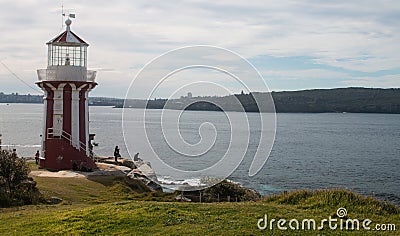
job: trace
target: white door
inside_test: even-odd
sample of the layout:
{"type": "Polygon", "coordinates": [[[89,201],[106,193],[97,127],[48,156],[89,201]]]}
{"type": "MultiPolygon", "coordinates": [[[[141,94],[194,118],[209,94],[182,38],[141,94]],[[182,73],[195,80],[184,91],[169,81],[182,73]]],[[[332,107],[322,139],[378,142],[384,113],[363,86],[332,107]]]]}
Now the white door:
{"type": "Polygon", "coordinates": [[[63,120],[63,116],[58,114],[56,114],[54,115],[53,124],[53,136],[58,136],[58,137],[62,135],[63,120]]]}

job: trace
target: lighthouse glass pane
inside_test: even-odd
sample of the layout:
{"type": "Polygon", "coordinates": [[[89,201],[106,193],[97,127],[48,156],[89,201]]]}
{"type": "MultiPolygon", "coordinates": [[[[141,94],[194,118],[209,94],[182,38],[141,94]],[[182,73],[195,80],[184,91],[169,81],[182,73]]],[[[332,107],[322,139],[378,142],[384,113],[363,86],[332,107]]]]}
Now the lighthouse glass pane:
{"type": "Polygon", "coordinates": [[[81,61],[82,65],[82,66],[86,67],[86,47],[81,47],[82,59],[81,61]]]}
{"type": "Polygon", "coordinates": [[[52,57],[49,55],[52,55],[51,45],[48,45],[48,65],[51,65],[52,63],[51,59],[52,61],[52,57]]]}
{"type": "Polygon", "coordinates": [[[50,45],[48,50],[48,62],[49,66],[79,66],[86,67],[86,46],[66,46],[50,45]]]}

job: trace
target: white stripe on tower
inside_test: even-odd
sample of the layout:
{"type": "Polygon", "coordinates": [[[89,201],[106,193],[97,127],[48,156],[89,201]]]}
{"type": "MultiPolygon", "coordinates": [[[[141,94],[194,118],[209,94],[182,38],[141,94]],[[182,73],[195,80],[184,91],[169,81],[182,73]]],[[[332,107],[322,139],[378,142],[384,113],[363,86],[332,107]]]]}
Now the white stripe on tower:
{"type": "Polygon", "coordinates": [[[43,87],[42,88],[44,92],[44,96],[43,100],[44,106],[43,124],[42,139],[42,145],[41,156],[44,157],[45,155],[44,150],[45,152],[45,143],[47,131],[46,133],[47,114],[47,109],[48,111],[47,102],[48,94],[47,90],[43,87]]]}
{"type": "Polygon", "coordinates": [[[71,136],[72,146],[73,146],[79,149],[80,148],[79,135],[79,90],[81,89],[77,89],[75,84],[74,83],[70,83],[70,85],[72,89],[72,102],[71,107],[72,105],[71,114],[71,136]]]}
{"type": "Polygon", "coordinates": [[[63,120],[63,89],[66,84],[64,83],[59,84],[58,88],[56,88],[49,83],[45,85],[47,85],[52,89],[54,93],[53,101],[53,135],[56,136],[61,136],[62,134],[63,120]]]}
{"type": "Polygon", "coordinates": [[[91,88],[91,86],[89,86],[89,87],[85,92],[85,127],[86,145],[86,155],[89,156],[90,156],[89,147],[89,117],[88,100],[88,94],[91,88]]]}
{"type": "Polygon", "coordinates": [[[43,84],[39,84],[39,86],[44,92],[43,102],[44,104],[43,121],[42,134],[41,143],[42,141],[41,150],[41,156],[44,157],[45,153],[44,154],[45,148],[45,143],[47,131],[46,133],[47,112],[48,108],[47,107],[47,101],[48,93],[46,89],[43,84]]]}

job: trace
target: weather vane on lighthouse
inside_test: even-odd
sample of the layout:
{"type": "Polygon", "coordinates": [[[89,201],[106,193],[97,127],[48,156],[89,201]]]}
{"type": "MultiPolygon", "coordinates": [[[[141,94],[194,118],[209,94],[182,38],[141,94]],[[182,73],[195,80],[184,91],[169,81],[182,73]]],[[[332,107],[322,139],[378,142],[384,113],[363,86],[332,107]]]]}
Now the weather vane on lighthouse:
{"type": "Polygon", "coordinates": [[[35,83],[44,91],[44,120],[42,140],[42,157],[39,162],[40,167],[53,170],[71,169],[90,170],[97,168],[92,155],[90,140],[94,135],[89,135],[89,121],[88,94],[97,84],[95,81],[96,71],[87,70],[87,49],[89,45],[71,30],[72,20],[69,18],[74,18],[76,14],[67,14],[68,18],[65,22],[66,28],[64,32],[57,36],[47,43],[48,53],[47,69],[41,69],[37,70],[39,81],[35,83]]]}
{"type": "Polygon", "coordinates": [[[74,18],[76,17],[75,13],[70,13],[68,9],[67,13],[65,12],[64,11],[64,7],[62,4],[61,15],[61,27],[64,28],[64,19],[67,15],[68,19],[70,18],[74,18]]]}

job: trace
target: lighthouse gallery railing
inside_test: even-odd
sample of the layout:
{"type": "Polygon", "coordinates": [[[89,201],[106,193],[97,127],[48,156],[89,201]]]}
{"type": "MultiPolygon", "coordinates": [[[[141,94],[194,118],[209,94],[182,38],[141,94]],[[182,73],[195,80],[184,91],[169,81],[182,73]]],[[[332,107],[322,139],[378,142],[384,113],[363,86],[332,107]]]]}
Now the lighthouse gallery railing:
{"type": "Polygon", "coordinates": [[[96,75],[96,71],[91,70],[87,70],[84,68],[80,67],[68,66],[70,67],[63,66],[63,70],[58,70],[58,66],[51,69],[38,69],[37,71],[38,77],[40,81],[71,81],[71,78],[75,78],[72,80],[74,81],[95,82],[96,75]]]}

